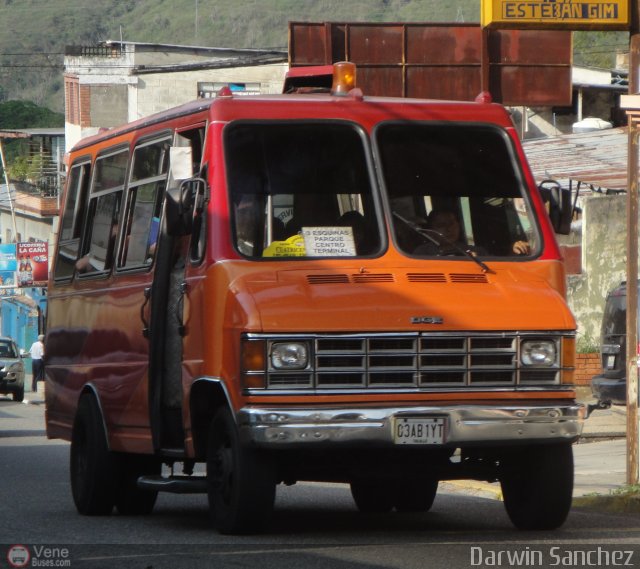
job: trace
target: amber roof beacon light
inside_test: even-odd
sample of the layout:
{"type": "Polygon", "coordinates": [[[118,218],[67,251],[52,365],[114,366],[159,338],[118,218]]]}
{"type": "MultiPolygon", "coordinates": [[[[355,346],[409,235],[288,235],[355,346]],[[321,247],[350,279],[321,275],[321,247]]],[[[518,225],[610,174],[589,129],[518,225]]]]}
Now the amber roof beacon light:
{"type": "Polygon", "coordinates": [[[333,74],[332,95],[346,95],[356,86],[356,67],[354,63],[345,61],[334,63],[333,68],[333,74]]]}

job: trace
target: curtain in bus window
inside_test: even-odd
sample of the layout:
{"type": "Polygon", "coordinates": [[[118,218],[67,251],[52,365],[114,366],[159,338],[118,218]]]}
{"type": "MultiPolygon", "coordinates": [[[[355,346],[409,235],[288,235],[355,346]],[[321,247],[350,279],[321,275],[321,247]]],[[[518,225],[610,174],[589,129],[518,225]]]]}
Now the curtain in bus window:
{"type": "Polygon", "coordinates": [[[393,236],[397,246],[411,256],[456,256],[468,251],[477,256],[500,257],[529,256],[539,253],[540,238],[531,205],[509,137],[502,129],[489,125],[428,123],[398,124],[389,123],[381,126],[375,133],[381,159],[383,176],[392,217],[393,236]]]}
{"type": "Polygon", "coordinates": [[[245,256],[265,258],[310,257],[350,257],[375,254],[380,250],[382,239],[373,195],[364,136],[355,126],[335,123],[311,124],[287,122],[282,123],[230,125],[225,132],[225,148],[232,217],[232,230],[236,249],[245,256]]]}

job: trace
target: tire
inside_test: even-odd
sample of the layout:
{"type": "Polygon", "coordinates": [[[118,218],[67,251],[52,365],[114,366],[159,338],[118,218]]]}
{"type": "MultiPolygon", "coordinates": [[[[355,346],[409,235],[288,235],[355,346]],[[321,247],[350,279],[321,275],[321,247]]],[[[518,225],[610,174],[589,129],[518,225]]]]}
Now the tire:
{"type": "Polygon", "coordinates": [[[122,515],[145,515],[151,513],[157,500],[158,492],[142,489],[137,486],[137,479],[143,475],[156,475],[161,473],[161,462],[156,458],[151,456],[120,454],[119,457],[120,478],[115,498],[116,510],[122,515]]]}
{"type": "Polygon", "coordinates": [[[23,388],[18,391],[14,391],[12,394],[13,401],[16,402],[22,402],[24,399],[24,388],[23,388]]]}
{"type": "Polygon", "coordinates": [[[395,500],[394,494],[390,489],[392,483],[388,480],[353,480],[350,485],[352,496],[359,511],[363,513],[375,513],[380,514],[389,512],[393,509],[395,500]]]}
{"type": "Polygon", "coordinates": [[[571,507],[573,488],[574,468],[572,448],[570,444],[555,444],[531,447],[507,454],[500,463],[500,479],[506,511],[513,524],[520,530],[549,530],[559,528],[566,519],[571,507]]]}
{"type": "Polygon", "coordinates": [[[74,502],[79,513],[86,515],[106,515],[111,513],[114,505],[118,480],[117,476],[118,472],[116,455],[108,450],[106,433],[103,425],[102,416],[96,401],[92,395],[83,395],[79,402],[73,427],[71,443],[70,468],[71,487],[74,502]]]}
{"type": "Polygon", "coordinates": [[[396,487],[394,504],[397,511],[403,513],[410,513],[425,512],[429,511],[432,506],[436,496],[438,487],[438,479],[430,479],[424,480],[398,483],[396,487]]]}
{"type": "Polygon", "coordinates": [[[258,451],[245,447],[240,443],[238,431],[234,420],[229,410],[225,408],[217,412],[210,426],[208,439],[207,460],[207,478],[209,507],[213,523],[221,534],[247,534],[260,532],[266,527],[273,511],[276,481],[274,462],[258,451]]]}

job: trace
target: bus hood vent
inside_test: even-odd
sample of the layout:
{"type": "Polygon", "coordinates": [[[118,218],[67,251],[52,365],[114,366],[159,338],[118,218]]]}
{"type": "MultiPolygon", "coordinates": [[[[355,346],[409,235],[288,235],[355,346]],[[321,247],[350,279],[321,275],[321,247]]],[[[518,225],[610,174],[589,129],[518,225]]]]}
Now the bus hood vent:
{"type": "Polygon", "coordinates": [[[388,273],[359,273],[350,275],[337,273],[335,274],[319,274],[307,275],[307,280],[310,285],[323,284],[345,284],[354,283],[358,284],[379,283],[391,283],[395,282],[394,274],[388,273]]]}
{"type": "Polygon", "coordinates": [[[387,283],[395,281],[394,276],[390,273],[361,273],[352,275],[352,281],[355,283],[387,283]]]}
{"type": "Polygon", "coordinates": [[[334,284],[349,283],[349,279],[348,275],[344,274],[315,274],[313,275],[308,275],[307,277],[309,284],[334,284]]]}
{"type": "Polygon", "coordinates": [[[447,282],[446,274],[442,273],[408,273],[407,276],[409,282],[434,283],[443,283],[447,282]]]}
{"type": "Polygon", "coordinates": [[[453,273],[449,274],[439,273],[407,273],[407,278],[409,282],[420,283],[445,283],[449,282],[454,283],[489,283],[486,274],[471,273],[453,273]]]}
{"type": "MultiPolygon", "coordinates": [[[[312,285],[327,284],[347,284],[351,283],[360,284],[391,283],[397,281],[392,273],[358,273],[349,275],[342,273],[330,273],[328,274],[312,274],[306,276],[308,283],[312,285]]],[[[420,283],[470,283],[474,284],[479,283],[489,283],[486,274],[470,273],[453,273],[449,274],[439,273],[407,273],[407,278],[409,282],[420,283]]]]}
{"type": "Polygon", "coordinates": [[[470,274],[462,273],[453,273],[449,275],[451,282],[460,283],[488,283],[487,275],[482,273],[483,274],[474,273],[470,274]]]}

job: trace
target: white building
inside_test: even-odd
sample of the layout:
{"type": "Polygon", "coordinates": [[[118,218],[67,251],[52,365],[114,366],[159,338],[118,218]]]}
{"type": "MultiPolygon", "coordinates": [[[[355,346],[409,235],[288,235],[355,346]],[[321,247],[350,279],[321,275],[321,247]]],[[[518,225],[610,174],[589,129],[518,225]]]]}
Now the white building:
{"type": "Polygon", "coordinates": [[[288,68],[288,56],[286,51],[197,47],[118,41],[109,41],[96,47],[68,47],[64,59],[65,76],[65,131],[67,148],[71,148],[80,138],[97,133],[102,128],[109,128],[156,113],[200,97],[212,97],[222,86],[229,85],[233,90],[251,93],[281,93],[285,74],[288,68]]]}

